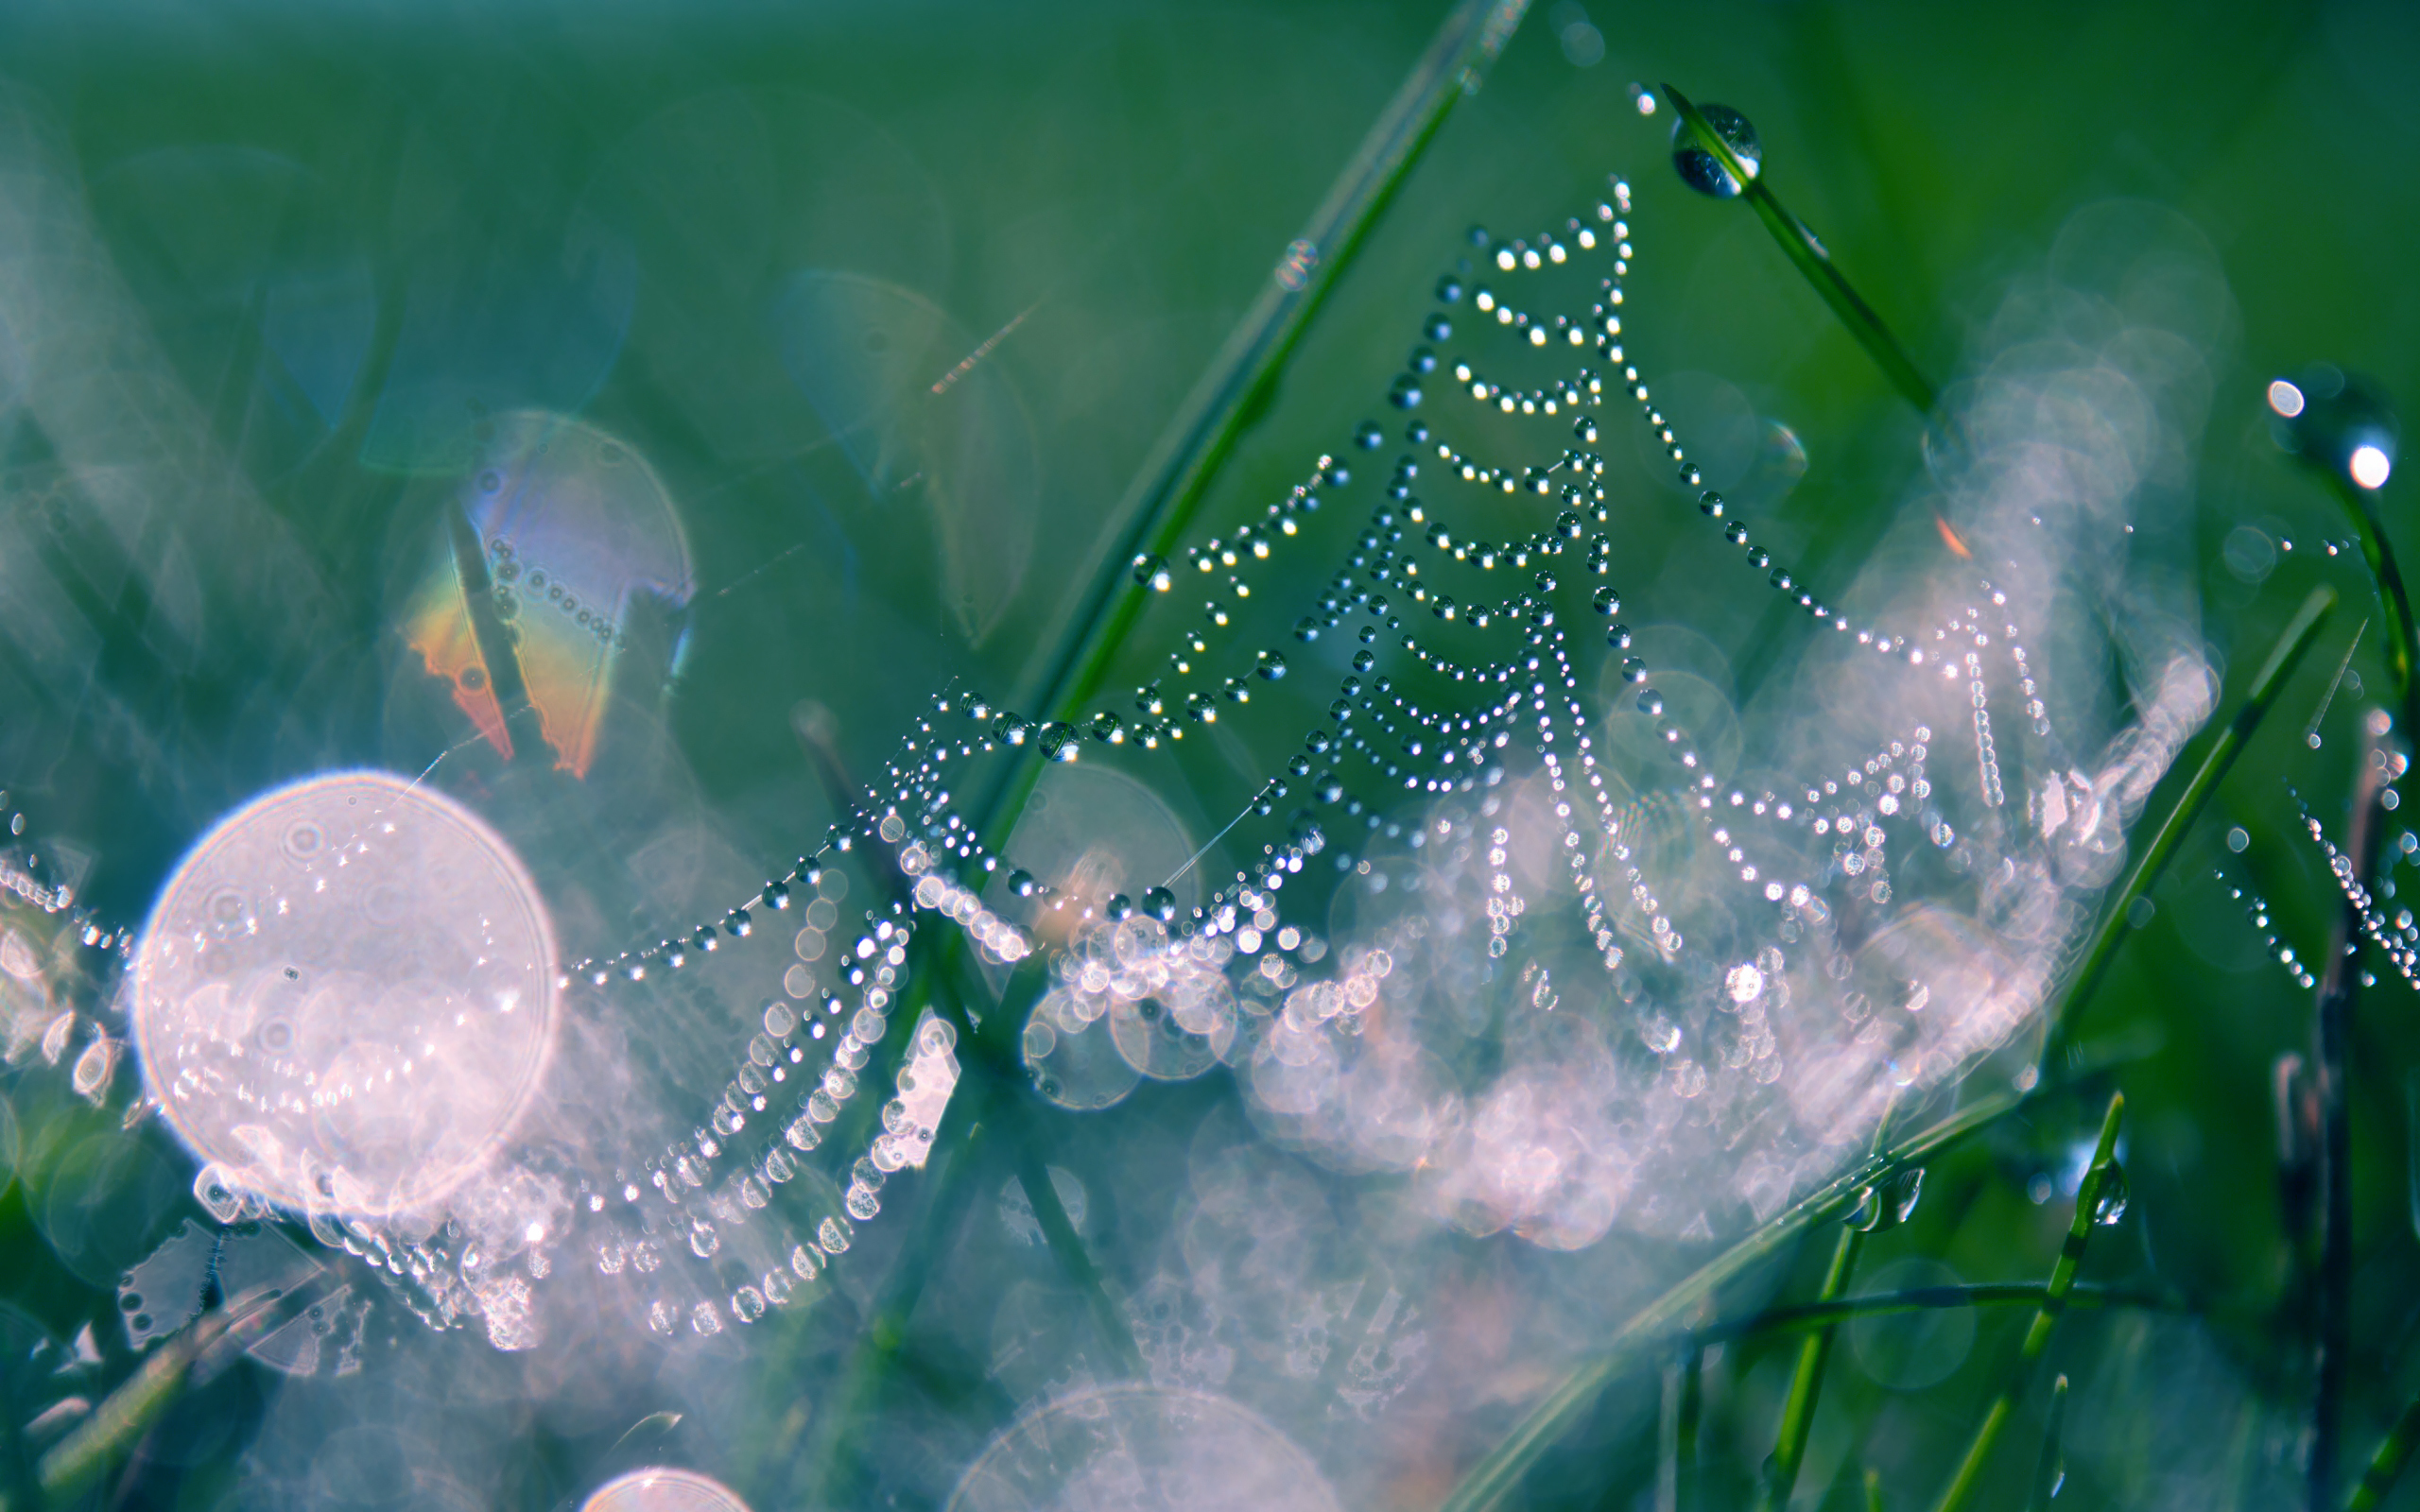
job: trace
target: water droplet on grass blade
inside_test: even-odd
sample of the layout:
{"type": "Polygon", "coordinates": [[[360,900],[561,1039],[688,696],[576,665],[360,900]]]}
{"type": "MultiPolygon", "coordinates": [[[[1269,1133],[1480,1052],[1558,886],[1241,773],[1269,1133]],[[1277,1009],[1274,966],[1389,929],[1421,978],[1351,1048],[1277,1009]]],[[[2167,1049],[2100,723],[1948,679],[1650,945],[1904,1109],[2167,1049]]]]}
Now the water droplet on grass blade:
{"type": "MultiPolygon", "coordinates": [[[[1685,119],[1675,119],[1672,135],[1674,166],[1682,180],[1693,189],[1711,198],[1729,198],[1742,194],[1744,186],[1714,155],[1699,145],[1685,119]]],[[[1754,178],[1760,167],[1761,148],[1755,129],[1743,114],[1726,106],[1709,103],[1699,108],[1699,113],[1754,178]]]]}
{"type": "Polygon", "coordinates": [[[2098,1226],[2114,1226],[2122,1220],[2128,1207],[2130,1194],[2128,1179],[2123,1164],[2113,1159],[2105,1168],[2095,1193],[2092,1220],[2098,1226]]]}

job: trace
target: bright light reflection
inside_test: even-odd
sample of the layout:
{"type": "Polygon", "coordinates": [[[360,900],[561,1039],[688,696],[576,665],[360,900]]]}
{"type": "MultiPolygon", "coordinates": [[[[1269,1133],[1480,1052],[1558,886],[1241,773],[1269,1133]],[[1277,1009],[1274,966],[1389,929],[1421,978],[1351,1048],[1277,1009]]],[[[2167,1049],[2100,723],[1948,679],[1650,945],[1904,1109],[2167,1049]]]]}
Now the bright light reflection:
{"type": "Polygon", "coordinates": [[[2363,489],[2374,490],[2382,487],[2391,473],[2392,460],[2382,449],[2373,444],[2364,444],[2354,451],[2348,462],[2348,469],[2354,481],[2363,489]]]}
{"type": "Polygon", "coordinates": [[[2295,385],[2284,379],[2272,381],[2267,391],[2268,403],[2273,411],[2282,418],[2292,419],[2301,415],[2306,405],[2305,396],[2295,385]]]}

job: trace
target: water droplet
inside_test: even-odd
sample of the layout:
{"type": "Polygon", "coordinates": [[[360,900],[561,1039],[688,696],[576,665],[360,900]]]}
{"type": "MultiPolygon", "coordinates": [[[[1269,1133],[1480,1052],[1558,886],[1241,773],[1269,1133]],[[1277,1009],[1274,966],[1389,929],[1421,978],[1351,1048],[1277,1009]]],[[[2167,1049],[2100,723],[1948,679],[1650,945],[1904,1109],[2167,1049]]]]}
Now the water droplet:
{"type": "Polygon", "coordinates": [[[1622,602],[1619,593],[1611,586],[1596,589],[1591,601],[1595,611],[1600,614],[1610,615],[1619,611],[1622,602]]]}
{"type": "Polygon", "coordinates": [[[2114,1226],[2121,1221],[2127,1210],[2130,1196],[2127,1175],[2121,1163],[2113,1158],[2104,1169],[2095,1194],[2091,1221],[2100,1226],[2114,1226]]]}
{"type": "Polygon", "coordinates": [[[1114,894],[1103,905],[1103,916],[1113,922],[1121,922],[1132,917],[1135,907],[1127,894],[1114,894]]]}
{"type": "Polygon", "coordinates": [[[1843,1221],[1850,1228],[1863,1233],[1872,1233],[1897,1227],[1909,1221],[1919,1205],[1925,1171],[1922,1166],[1896,1171],[1880,1182],[1860,1192],[1855,1206],[1843,1221]]]}
{"type": "Polygon", "coordinates": [[[765,903],[777,911],[785,910],[789,906],[790,895],[788,887],[784,883],[774,882],[767,885],[762,893],[765,903]]]}
{"type": "Polygon", "coordinates": [[[1272,649],[1263,649],[1256,654],[1255,670],[1262,679],[1269,680],[1276,680],[1285,677],[1288,669],[1286,660],[1282,654],[1272,649]]]}
{"type": "Polygon", "coordinates": [[[1142,907],[1145,913],[1164,923],[1172,922],[1176,912],[1176,901],[1171,891],[1164,886],[1153,886],[1146,890],[1142,899],[1142,907]]]}
{"type": "Polygon", "coordinates": [[[1355,435],[1356,444],[1362,449],[1374,451],[1384,443],[1384,430],[1376,421],[1364,421],[1357,428],[1355,435]]]}
{"type": "Polygon", "coordinates": [[[1039,889],[1039,883],[1030,873],[1021,868],[1012,869],[1008,880],[1009,888],[1019,898],[1031,898],[1039,889]]]}
{"type": "Polygon", "coordinates": [[[1145,553],[1136,555],[1132,564],[1133,578],[1137,584],[1158,592],[1167,592],[1172,585],[1172,578],[1164,558],[1155,554],[1145,553]]]}
{"type": "MultiPolygon", "coordinates": [[[[1672,136],[1674,167],[1684,182],[1696,191],[1713,198],[1736,198],[1745,186],[1709,152],[1696,144],[1696,138],[1685,120],[1675,117],[1672,136]]],[[[1709,103],[1700,107],[1700,115],[1742,163],[1750,178],[1754,178],[1760,165],[1761,149],[1755,129],[1743,114],[1726,106],[1709,103]]]]}
{"type": "Polygon", "coordinates": [[[1080,743],[1074,727],[1063,722],[1051,721],[1041,725],[1038,739],[1039,747],[1046,760],[1063,762],[1075,760],[1080,753],[1080,743]]]}

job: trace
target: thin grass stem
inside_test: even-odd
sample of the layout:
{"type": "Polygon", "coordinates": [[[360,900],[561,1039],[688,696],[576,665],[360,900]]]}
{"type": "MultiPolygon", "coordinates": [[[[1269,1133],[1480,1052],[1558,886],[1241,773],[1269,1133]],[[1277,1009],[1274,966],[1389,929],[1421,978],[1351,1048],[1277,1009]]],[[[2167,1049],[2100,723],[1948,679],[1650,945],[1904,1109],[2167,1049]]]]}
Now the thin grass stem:
{"type": "MultiPolygon", "coordinates": [[[[1786,1402],[1760,1504],[1768,1509],[1786,1506],[1794,1487],[1806,1447],[1824,1373],[1835,1336],[1831,1324],[1814,1324],[1802,1343],[1790,1390],[1786,1402]]],[[[1847,1285],[1864,1237],[1858,1229],[1843,1225],[1818,1298],[1819,1303],[1837,1300],[1847,1285]]]]}
{"type": "Polygon", "coordinates": [[[2113,1161],[2124,1107],[2123,1092],[2112,1095],[2090,1164],[2079,1190],[2074,1216],[2040,1306],[2020,1348],[2018,1360],[2006,1385],[1993,1401],[1956,1474],[1937,1506],[1937,1512],[1959,1512],[1979,1483],[1983,1468],[2031,1381],[2073,1289],[2075,1277],[2096,1220],[2100,1197],[2113,1161]]]}
{"type": "MultiPolygon", "coordinates": [[[[2319,1112],[2321,1228],[2318,1263],[2312,1280],[2316,1358],[2308,1482],[2312,1512],[2333,1508],[2349,1351],[2352,1262],[2349,1107],[2346,1060],[2360,982],[2358,956],[2364,909],[2349,885],[2332,925],[2330,948],[2315,1005],[2316,1093],[2319,1112]]],[[[2385,814],[2380,802],[2387,780],[2381,730],[2364,718],[2360,749],[2355,765],[2352,815],[2341,860],[2352,868],[2346,882],[2364,887],[2376,876],[2385,814]]]]}
{"type": "Polygon", "coordinates": [[[1742,188],[1741,196],[1753,206],[1785,253],[1872,357],[1894,387],[1927,420],[1936,418],[1938,390],[1917,367],[1904,346],[1835,266],[1827,249],[1811,229],[1784,207],[1755,168],[1742,162],[1687,97],[1668,83],[1661,87],[1690,134],[1742,188]]]}
{"type": "Polygon", "coordinates": [[[2420,1443],[2420,1395],[2415,1395],[2408,1403],[2377,1449],[2346,1504],[2347,1512],[2372,1512],[2381,1504],[2420,1443]]]}

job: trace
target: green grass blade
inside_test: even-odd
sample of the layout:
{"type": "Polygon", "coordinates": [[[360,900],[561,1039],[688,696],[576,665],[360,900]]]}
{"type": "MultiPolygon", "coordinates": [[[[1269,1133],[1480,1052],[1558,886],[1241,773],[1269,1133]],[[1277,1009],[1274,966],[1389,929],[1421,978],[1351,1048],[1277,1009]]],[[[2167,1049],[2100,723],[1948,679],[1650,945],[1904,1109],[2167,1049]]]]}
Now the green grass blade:
{"type": "Polygon", "coordinates": [[[2125,1105],[2122,1092],[2111,1098],[2091,1163],[2079,1189],[2075,1213],[2040,1307],[2025,1337],[2012,1377],[1988,1410],[1955,1477],[1937,1506],[1937,1512],[1959,1512],[1979,1483],[1981,1471],[2039,1363],[2061,1314],[2065,1311],[2095,1219],[2095,1211],[2114,1154],[2125,1105]]]}
{"type": "Polygon", "coordinates": [[[1869,1158],[1784,1211],[1650,1303],[1621,1327],[1599,1353],[1578,1366],[1538,1402],[1501,1442],[1474,1464],[1442,1504],[1440,1512],[1478,1512],[1495,1505],[1595,1402],[1606,1385],[1668,1347],[1668,1337],[1687,1332],[1682,1320],[1724,1284],[1774,1254],[1815,1223],[1842,1213],[1862,1189],[1898,1166],[1920,1162],[2008,1112],[2022,1100],[2012,1091],[1987,1095],[1912,1138],[1887,1158],[1869,1158]]]}
{"type": "Polygon", "coordinates": [[[1932,419],[1938,406],[1938,388],[1922,373],[1903,345],[1834,265],[1826,249],[1811,230],[1785,208],[1754,169],[1742,163],[1686,97],[1668,83],[1661,87],[1688,132],[1743,187],[1742,192],[1789,258],[1873,358],[1892,384],[1921,414],[1932,419]]]}
{"type": "Polygon", "coordinates": [[[2406,730],[2420,729],[2420,688],[2415,688],[2414,670],[2415,629],[2410,598],[2377,507],[2377,493],[2359,488],[2342,473],[2330,470],[2328,476],[2331,490],[2353,525],[2365,561],[2388,612],[2385,617],[2386,654],[2406,730]]]}
{"type": "MultiPolygon", "coordinates": [[[[1098,693],[1150,595],[1132,582],[1130,566],[1139,555],[1164,556],[1174,549],[1246,431],[1269,409],[1287,367],[1308,329],[1461,99],[1475,90],[1521,20],[1530,0],[1462,0],[1451,11],[1296,240],[1312,250],[1308,268],[1270,281],[1159,439],[1115,512],[1105,552],[1091,567],[1034,684],[1019,692],[1021,705],[1043,711],[1036,718],[1071,719],[1098,693]]],[[[979,833],[996,843],[1035,779],[1033,763],[1009,766],[977,809],[979,833]]]]}
{"type": "Polygon", "coordinates": [[[2135,866],[2110,896],[2057,1009],[2052,1013],[2043,1058],[2046,1071],[2056,1066],[2068,1021],[2092,997],[2128,931],[2127,917],[2134,902],[2150,891],[2249,741],[2272,710],[2336,606],[2335,591],[2324,585],[2313,590],[2293,615],[2256,674],[2234,715],[2210,742],[2197,768],[2167,816],[2146,836],[2137,827],[2135,866]]]}
{"type": "Polygon", "coordinates": [[[1866,1471],[1864,1481],[1866,1502],[1868,1512],[1884,1512],[1885,1505],[1882,1494],[1881,1476],[1878,1469],[1869,1468],[1866,1471]]]}
{"type": "MultiPolygon", "coordinates": [[[[1824,1373],[1836,1333],[1830,1324],[1813,1324],[1802,1344],[1789,1397],[1786,1402],[1761,1503],[1766,1508],[1786,1507],[1794,1487],[1806,1447],[1824,1373]]],[[[1819,1303],[1837,1301],[1845,1289],[1865,1236],[1857,1228],[1843,1226],[1818,1298],[1819,1303]]]]}
{"type": "Polygon", "coordinates": [[[2420,1441],[2420,1395],[2409,1401],[2373,1456],[2361,1479],[2346,1503],[2347,1512],[2373,1512],[2390,1492],[2420,1441]]]}
{"type": "MultiPolygon", "coordinates": [[[[1995,1282],[1916,1288],[1826,1300],[1762,1313],[1751,1317],[1716,1323],[1692,1331],[1692,1336],[1702,1344],[1755,1338],[1829,1328],[1852,1318],[1961,1307],[2041,1306],[2049,1297],[2047,1284],[2032,1282],[1995,1282]]],[[[2067,1307],[2118,1307],[2152,1311],[2186,1311],[2185,1303],[2172,1297],[2078,1284],[2068,1290],[2067,1307]]]]}

